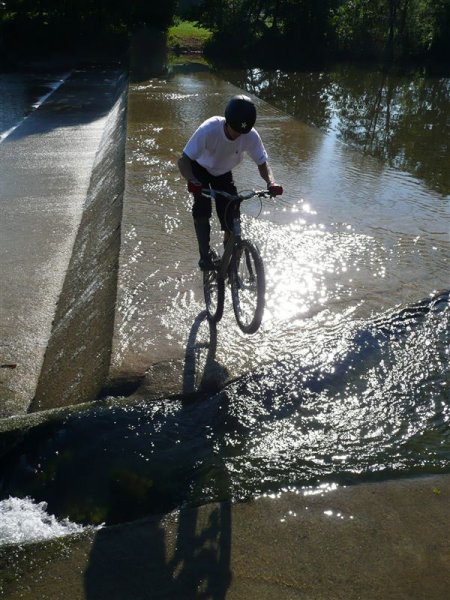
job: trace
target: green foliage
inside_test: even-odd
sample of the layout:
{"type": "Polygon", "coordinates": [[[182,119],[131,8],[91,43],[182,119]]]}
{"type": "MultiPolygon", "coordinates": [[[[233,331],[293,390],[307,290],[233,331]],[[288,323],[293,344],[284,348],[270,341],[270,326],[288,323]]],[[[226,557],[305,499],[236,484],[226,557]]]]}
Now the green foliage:
{"type": "Polygon", "coordinates": [[[384,54],[388,59],[425,56],[430,54],[436,41],[450,35],[449,18],[450,0],[344,0],[331,15],[331,21],[335,30],[340,50],[353,54],[357,53],[367,57],[379,57],[384,54]]]}
{"type": "Polygon", "coordinates": [[[211,38],[212,32],[205,28],[197,26],[196,24],[190,21],[184,21],[176,20],[173,26],[168,29],[168,43],[169,47],[180,46],[178,47],[195,48],[201,48],[211,38]]]}
{"type": "Polygon", "coordinates": [[[143,26],[150,26],[164,31],[171,24],[176,6],[177,0],[166,0],[162,2],[151,2],[147,0],[134,0],[128,3],[121,0],[0,0],[0,36],[3,35],[7,41],[4,46],[22,44],[32,46],[37,44],[45,46],[64,47],[85,41],[102,43],[108,36],[121,36],[125,39],[130,31],[143,26]]]}
{"type": "Polygon", "coordinates": [[[202,0],[178,0],[177,15],[182,19],[190,19],[193,13],[194,12],[202,0]]]}
{"type": "Polygon", "coordinates": [[[267,64],[271,57],[277,62],[283,56],[294,61],[338,53],[348,57],[383,59],[390,61],[397,59],[436,56],[449,57],[450,40],[450,0],[235,0],[199,0],[190,7],[191,14],[202,24],[215,32],[209,49],[228,58],[242,61],[242,56],[246,56],[249,62],[262,61],[267,64]],[[267,55],[263,61],[262,54],[267,55]]]}
{"type": "Polygon", "coordinates": [[[20,39],[32,45],[52,40],[61,47],[72,41],[98,38],[105,34],[112,34],[126,38],[130,30],[146,25],[165,30],[171,25],[175,12],[183,19],[189,18],[213,33],[212,39],[208,39],[207,34],[197,30],[189,34],[186,20],[179,23],[180,29],[171,33],[180,45],[188,38],[206,43],[208,52],[229,62],[270,64],[311,62],[322,57],[335,57],[383,59],[389,62],[400,59],[435,58],[450,59],[450,0],[167,0],[163,2],[111,0],[0,0],[0,38],[7,38],[13,43],[20,39]]]}

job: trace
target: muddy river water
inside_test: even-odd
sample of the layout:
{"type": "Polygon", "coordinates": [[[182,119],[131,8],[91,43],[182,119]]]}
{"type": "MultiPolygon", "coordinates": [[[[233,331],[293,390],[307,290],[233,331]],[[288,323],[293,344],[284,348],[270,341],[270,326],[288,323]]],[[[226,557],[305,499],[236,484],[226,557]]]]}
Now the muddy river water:
{"type": "MultiPolygon", "coordinates": [[[[47,501],[50,513],[81,523],[115,523],[180,506],[227,498],[237,500],[305,485],[331,485],[423,473],[450,471],[450,411],[448,381],[449,270],[448,265],[449,203],[448,155],[449,133],[449,79],[409,81],[409,88],[390,86],[390,129],[387,125],[386,88],[380,90],[379,116],[361,114],[369,98],[377,99],[370,84],[363,91],[347,87],[349,77],[253,72],[214,73],[179,68],[162,78],[129,84],[126,194],[116,323],[111,372],[114,380],[132,381],[147,376],[147,383],[134,399],[115,401],[34,429],[4,460],[1,494],[47,501]],[[257,128],[266,146],[275,176],[286,190],[282,198],[262,204],[250,201],[244,209],[244,234],[258,244],[266,266],[267,303],[262,328],[253,336],[244,336],[235,323],[228,291],[224,318],[215,329],[205,318],[188,195],[175,163],[189,135],[207,117],[221,113],[228,98],[244,88],[254,95],[258,111],[257,128]],[[411,139],[400,101],[409,89],[410,96],[427,98],[414,109],[417,145],[411,139]],[[181,393],[177,399],[161,399],[161,391],[181,393]],[[395,139],[397,151],[382,142],[384,138],[395,139]],[[438,86],[441,93],[427,94],[431,85],[438,86]]],[[[262,186],[255,166],[248,160],[234,173],[239,190],[262,186]]],[[[214,244],[221,245],[216,227],[214,244]]]]}

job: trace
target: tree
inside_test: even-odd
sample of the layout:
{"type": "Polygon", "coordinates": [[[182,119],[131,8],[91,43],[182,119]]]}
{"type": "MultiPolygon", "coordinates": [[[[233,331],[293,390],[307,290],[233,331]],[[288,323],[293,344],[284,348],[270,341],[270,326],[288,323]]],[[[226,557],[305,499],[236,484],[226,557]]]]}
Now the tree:
{"type": "Polygon", "coordinates": [[[214,33],[212,46],[229,58],[236,54],[239,59],[244,55],[249,59],[270,62],[271,58],[276,60],[282,55],[314,57],[328,47],[333,36],[329,17],[331,9],[335,7],[339,0],[265,0],[201,0],[194,14],[196,19],[203,25],[212,29],[214,33]]]}
{"type": "Polygon", "coordinates": [[[147,0],[135,0],[128,2],[121,0],[3,0],[0,4],[0,24],[12,30],[15,35],[24,36],[29,35],[33,38],[44,35],[63,43],[67,41],[67,36],[74,38],[81,36],[89,36],[93,39],[105,32],[116,31],[128,32],[132,29],[144,25],[149,25],[161,29],[166,29],[172,21],[176,6],[177,0],[166,0],[162,2],[151,2],[147,0]]]}
{"type": "Polygon", "coordinates": [[[332,23],[337,35],[338,47],[343,53],[351,56],[356,54],[368,58],[385,58],[389,63],[398,58],[424,57],[433,53],[436,55],[448,53],[450,33],[450,0],[343,0],[332,14],[332,23]]]}
{"type": "Polygon", "coordinates": [[[305,60],[310,61],[321,56],[332,56],[336,50],[341,57],[373,59],[390,63],[397,60],[426,58],[450,58],[450,0],[233,0],[196,0],[193,11],[196,19],[215,33],[211,44],[217,54],[228,60],[234,59],[250,63],[290,62],[299,63],[305,60]]]}

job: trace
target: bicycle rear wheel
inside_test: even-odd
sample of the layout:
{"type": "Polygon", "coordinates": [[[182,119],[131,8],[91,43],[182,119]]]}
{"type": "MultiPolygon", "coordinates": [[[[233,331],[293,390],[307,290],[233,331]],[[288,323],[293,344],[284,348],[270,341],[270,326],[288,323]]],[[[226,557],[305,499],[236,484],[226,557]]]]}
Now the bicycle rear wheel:
{"type": "MultiPolygon", "coordinates": [[[[208,317],[209,320],[216,323],[222,318],[224,306],[224,300],[225,284],[224,279],[219,276],[218,269],[203,271],[203,285],[204,295],[208,317]]],[[[216,253],[212,251],[214,255],[213,259],[219,261],[218,257],[216,253]]]]}
{"type": "Polygon", "coordinates": [[[238,324],[242,331],[249,334],[256,332],[261,323],[264,309],[265,299],[265,277],[263,263],[258,251],[256,247],[250,242],[246,240],[242,240],[233,250],[231,288],[234,313],[238,324]]]}

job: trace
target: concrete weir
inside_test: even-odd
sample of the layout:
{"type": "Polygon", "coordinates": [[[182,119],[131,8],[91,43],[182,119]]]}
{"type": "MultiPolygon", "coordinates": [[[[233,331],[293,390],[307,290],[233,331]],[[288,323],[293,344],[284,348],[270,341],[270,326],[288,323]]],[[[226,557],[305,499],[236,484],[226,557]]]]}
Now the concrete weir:
{"type": "Polygon", "coordinates": [[[66,406],[95,398],[103,384],[108,372],[115,302],[123,187],[126,98],[126,78],[122,71],[112,69],[74,70],[64,84],[37,110],[28,117],[0,146],[0,236],[3,251],[0,338],[1,367],[0,372],[0,418],[60,406],[66,406]]]}
{"type": "MultiPolygon", "coordinates": [[[[0,145],[0,238],[4,253],[1,266],[0,371],[0,455],[11,448],[25,431],[45,422],[61,421],[76,410],[88,414],[107,380],[130,391],[130,383],[142,384],[135,397],[104,400],[104,407],[199,390],[195,367],[196,337],[203,322],[198,315],[203,306],[196,262],[197,251],[192,233],[183,234],[192,224],[185,184],[176,170],[176,159],[189,131],[207,114],[218,114],[233,87],[209,74],[193,79],[143,82],[128,99],[126,77],[120,70],[75,70],[64,84],[0,145]],[[136,159],[125,174],[125,152],[136,159]],[[131,118],[125,123],[129,99],[131,118]],[[154,120],[148,123],[149,106],[154,120]]],[[[106,527],[41,542],[14,544],[0,548],[0,596],[12,600],[70,600],[187,599],[194,598],[280,600],[447,600],[450,583],[449,505],[450,477],[445,475],[343,487],[319,488],[286,492],[241,503],[215,503],[106,527]]],[[[203,380],[203,390],[241,375],[245,366],[233,359],[259,343],[238,336],[231,314],[227,324],[240,347],[227,357],[223,327],[208,347],[213,383],[203,380]]],[[[284,116],[275,112],[261,102],[261,124],[269,140],[295,125],[284,116]]],[[[88,459],[95,477],[95,452],[88,459]]],[[[282,162],[278,154],[277,173],[283,173],[282,162]]],[[[32,474],[24,454],[18,457],[32,474]]],[[[316,140],[319,133],[302,131],[316,140]]],[[[244,178],[252,183],[250,172],[244,171],[244,178]]]]}

